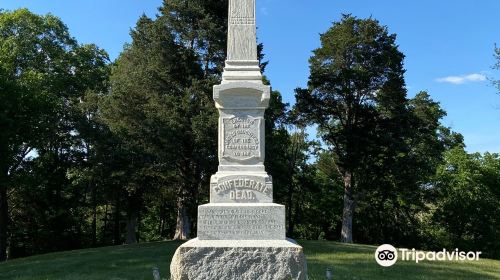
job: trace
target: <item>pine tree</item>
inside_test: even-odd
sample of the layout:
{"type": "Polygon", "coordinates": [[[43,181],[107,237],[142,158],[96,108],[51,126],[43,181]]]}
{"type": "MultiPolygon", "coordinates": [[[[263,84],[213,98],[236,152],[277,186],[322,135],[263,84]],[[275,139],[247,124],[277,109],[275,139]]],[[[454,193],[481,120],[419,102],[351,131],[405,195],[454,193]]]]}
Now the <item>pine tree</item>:
{"type": "Polygon", "coordinates": [[[374,151],[378,150],[383,139],[377,135],[377,127],[385,124],[390,128],[394,128],[392,136],[389,130],[385,130],[386,136],[396,140],[402,128],[393,125],[394,120],[400,119],[401,115],[406,114],[406,91],[404,82],[403,55],[397,48],[395,41],[396,36],[389,34],[386,27],[380,25],[378,21],[371,19],[360,19],[345,14],[341,21],[336,23],[325,33],[321,35],[321,47],[315,50],[310,60],[310,76],[308,89],[297,89],[296,94],[297,102],[295,110],[303,122],[317,124],[322,138],[332,152],[336,168],[344,183],[344,201],[341,236],[343,242],[353,242],[353,219],[356,202],[362,192],[360,179],[374,151]]]}

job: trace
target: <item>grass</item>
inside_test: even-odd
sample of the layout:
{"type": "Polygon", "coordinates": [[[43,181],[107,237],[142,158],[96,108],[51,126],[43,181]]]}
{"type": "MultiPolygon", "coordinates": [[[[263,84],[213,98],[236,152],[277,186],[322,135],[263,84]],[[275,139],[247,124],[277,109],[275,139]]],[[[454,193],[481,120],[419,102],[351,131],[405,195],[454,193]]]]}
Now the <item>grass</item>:
{"type": "MultiPolygon", "coordinates": [[[[182,242],[168,241],[166,242],[146,243],[134,245],[109,247],[55,253],[14,260],[0,264],[0,279],[5,280],[85,280],[129,280],[152,279],[152,267],[159,267],[163,278],[168,279],[169,264],[175,250],[182,242]]],[[[500,261],[483,259],[478,262],[424,262],[417,264],[413,262],[404,262],[400,261],[390,268],[383,268],[376,264],[373,255],[376,248],[372,246],[360,245],[347,245],[334,242],[318,241],[301,241],[306,253],[310,280],[324,280],[326,267],[331,267],[334,275],[333,279],[371,279],[406,279],[410,280],[431,279],[477,280],[500,279],[500,261]]]]}
{"type": "Polygon", "coordinates": [[[364,245],[351,245],[332,242],[314,241],[300,242],[303,244],[308,262],[308,267],[310,280],[321,280],[325,279],[324,274],[326,267],[332,267],[334,276],[333,279],[349,279],[353,280],[370,279],[392,279],[419,280],[434,279],[439,280],[443,279],[458,280],[479,280],[500,279],[500,261],[496,260],[482,259],[477,262],[436,262],[428,261],[416,263],[414,262],[398,261],[394,266],[386,268],[379,266],[374,259],[374,253],[377,247],[364,245]]]}

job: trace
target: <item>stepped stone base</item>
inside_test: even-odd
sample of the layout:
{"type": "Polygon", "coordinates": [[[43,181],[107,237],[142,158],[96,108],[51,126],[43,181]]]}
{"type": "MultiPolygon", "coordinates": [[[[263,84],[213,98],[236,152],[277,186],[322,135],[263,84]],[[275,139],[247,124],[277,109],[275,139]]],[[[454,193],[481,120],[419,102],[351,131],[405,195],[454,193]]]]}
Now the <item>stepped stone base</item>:
{"type": "Polygon", "coordinates": [[[291,239],[285,240],[200,240],[196,238],[185,243],[177,249],[170,266],[172,280],[291,280],[307,280],[307,272],[306,261],[302,247],[298,245],[291,239]]]}

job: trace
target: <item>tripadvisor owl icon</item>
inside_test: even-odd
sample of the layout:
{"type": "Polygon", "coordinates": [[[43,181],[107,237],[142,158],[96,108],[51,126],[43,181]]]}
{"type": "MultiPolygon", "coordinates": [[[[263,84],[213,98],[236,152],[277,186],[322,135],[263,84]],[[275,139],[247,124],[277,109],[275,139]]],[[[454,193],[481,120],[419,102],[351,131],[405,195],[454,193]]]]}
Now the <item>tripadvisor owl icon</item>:
{"type": "Polygon", "coordinates": [[[397,261],[398,256],[397,253],[397,249],[391,245],[387,244],[386,244],[379,246],[375,252],[375,259],[379,265],[386,267],[388,267],[394,265],[397,261]]]}

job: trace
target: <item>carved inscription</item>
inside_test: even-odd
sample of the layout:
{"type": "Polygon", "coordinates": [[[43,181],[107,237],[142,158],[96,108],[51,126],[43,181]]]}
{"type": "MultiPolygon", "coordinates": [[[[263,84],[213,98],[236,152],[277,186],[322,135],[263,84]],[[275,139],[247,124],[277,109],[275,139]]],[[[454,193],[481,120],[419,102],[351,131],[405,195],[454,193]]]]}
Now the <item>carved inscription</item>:
{"type": "Polygon", "coordinates": [[[231,0],[231,7],[229,21],[230,25],[255,25],[255,0],[231,0]]]}
{"type": "Polygon", "coordinates": [[[255,25],[255,19],[253,18],[231,18],[230,20],[230,24],[235,25],[255,25]]]}
{"type": "Polygon", "coordinates": [[[259,180],[258,178],[229,178],[227,179],[222,179],[214,185],[214,190],[217,195],[228,195],[230,200],[237,201],[255,201],[258,197],[256,193],[257,192],[269,197],[272,195],[272,184],[267,184],[263,178],[259,180]]]}
{"type": "Polygon", "coordinates": [[[235,117],[233,118],[224,118],[223,121],[224,141],[223,152],[223,157],[238,160],[247,160],[253,158],[260,158],[260,118],[244,117],[235,117]]]}
{"type": "Polygon", "coordinates": [[[230,20],[237,19],[249,19],[253,20],[253,23],[255,23],[255,0],[230,0],[230,14],[229,16],[230,20]]]}
{"type": "Polygon", "coordinates": [[[231,239],[243,239],[247,238],[256,239],[269,239],[273,237],[279,238],[281,233],[284,232],[285,227],[282,216],[278,208],[260,208],[256,209],[248,208],[235,208],[231,209],[225,208],[200,208],[198,214],[199,230],[203,237],[213,237],[231,239]]]}

